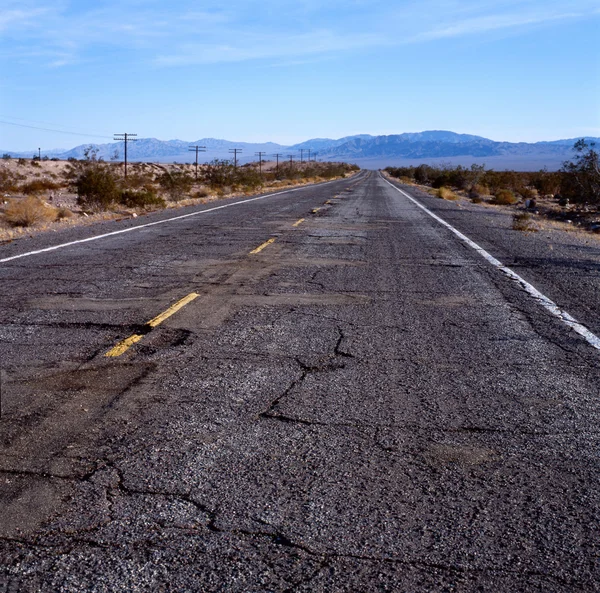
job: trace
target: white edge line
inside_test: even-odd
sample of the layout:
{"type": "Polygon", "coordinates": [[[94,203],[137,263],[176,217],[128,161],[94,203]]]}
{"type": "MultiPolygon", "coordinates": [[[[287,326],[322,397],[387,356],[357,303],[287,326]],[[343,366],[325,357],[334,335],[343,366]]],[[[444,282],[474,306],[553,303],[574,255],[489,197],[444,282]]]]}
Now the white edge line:
{"type": "Polygon", "coordinates": [[[543,294],[518,274],[495,258],[484,249],[455,228],[443,219],[432,212],[407,193],[382,177],[384,181],[407,198],[431,217],[447,228],[468,245],[476,251],[491,264],[522,287],[525,291],[547,310],[582,337],[593,347],[600,350],[600,338],[593,333],[564,310],[560,309],[557,304],[543,294]]]}
{"type": "Polygon", "coordinates": [[[53,246],[20,254],[2,259],[0,259],[0,263],[4,263],[26,257],[56,250],[74,245],[93,241],[116,235],[170,222],[195,216],[234,206],[268,198],[283,194],[290,193],[317,186],[335,182],[341,180],[334,180],[324,183],[301,187],[260,196],[199,211],[162,220],[135,226],[79,240],[69,242],[53,246]]]}

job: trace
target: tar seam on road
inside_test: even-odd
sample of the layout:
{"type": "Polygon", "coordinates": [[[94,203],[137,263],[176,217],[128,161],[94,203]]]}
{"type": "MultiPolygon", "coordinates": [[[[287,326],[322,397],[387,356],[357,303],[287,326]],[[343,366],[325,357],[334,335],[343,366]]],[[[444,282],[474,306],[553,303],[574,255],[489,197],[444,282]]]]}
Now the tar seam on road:
{"type": "MultiPolygon", "coordinates": [[[[303,187],[287,190],[253,198],[219,206],[197,212],[195,212],[145,224],[127,228],[84,239],[69,242],[50,247],[37,250],[1,259],[0,264],[28,256],[35,255],[56,250],[65,247],[97,240],[108,237],[174,221],[212,212],[226,208],[288,193],[299,191],[306,189],[307,185],[303,187]]],[[[332,183],[338,180],[321,184],[332,183]]]]}
{"type": "MultiPolygon", "coordinates": [[[[200,296],[198,293],[191,293],[180,300],[163,312],[151,320],[146,323],[146,327],[152,329],[156,327],[186,305],[200,296]]],[[[133,345],[141,340],[145,334],[135,334],[123,340],[105,354],[105,357],[117,357],[121,355],[129,349],[133,345]]]]}
{"type": "Polygon", "coordinates": [[[406,197],[418,207],[452,232],[460,239],[476,251],[491,264],[519,285],[531,296],[548,311],[586,340],[593,347],[600,350],[600,338],[579,322],[550,299],[540,292],[531,284],[511,269],[503,264],[484,249],[455,228],[443,219],[432,212],[407,193],[387,180],[383,179],[386,183],[406,197]]]}
{"type": "Polygon", "coordinates": [[[259,253],[269,245],[275,242],[276,238],[270,238],[262,244],[250,252],[251,255],[259,253]]]}
{"type": "Polygon", "coordinates": [[[305,220],[303,217],[291,225],[294,227],[298,227],[301,223],[305,221],[305,220]]]}

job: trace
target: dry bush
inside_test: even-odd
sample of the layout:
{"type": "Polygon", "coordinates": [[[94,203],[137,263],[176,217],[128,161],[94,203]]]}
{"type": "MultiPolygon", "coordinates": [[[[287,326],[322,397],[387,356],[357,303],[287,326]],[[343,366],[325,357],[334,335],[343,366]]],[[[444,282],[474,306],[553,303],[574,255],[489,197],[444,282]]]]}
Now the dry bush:
{"type": "Polygon", "coordinates": [[[537,230],[534,228],[531,214],[527,213],[517,213],[513,215],[512,225],[512,229],[518,231],[529,232],[537,230]]]}
{"type": "Polygon", "coordinates": [[[49,222],[55,220],[57,216],[57,209],[45,205],[42,201],[37,198],[31,196],[24,199],[14,199],[10,201],[5,210],[5,218],[8,223],[14,226],[28,227],[41,222],[49,222]]]}
{"type": "Polygon", "coordinates": [[[445,200],[457,200],[458,196],[451,191],[451,190],[446,187],[440,187],[437,191],[437,197],[438,197],[445,200]]]}
{"type": "Polygon", "coordinates": [[[518,200],[515,196],[512,191],[505,189],[497,191],[492,200],[492,204],[499,205],[511,205],[516,204],[518,200]]]}
{"type": "Polygon", "coordinates": [[[207,187],[201,186],[193,195],[194,198],[200,198],[207,197],[211,194],[210,193],[207,187]]]}
{"type": "Polygon", "coordinates": [[[53,190],[57,189],[61,187],[60,185],[50,180],[46,179],[36,179],[29,182],[24,183],[19,187],[19,191],[24,194],[34,194],[49,190],[53,190]]]}
{"type": "Polygon", "coordinates": [[[73,217],[74,215],[72,211],[65,207],[61,207],[57,209],[56,218],[57,220],[61,220],[73,217]]]}

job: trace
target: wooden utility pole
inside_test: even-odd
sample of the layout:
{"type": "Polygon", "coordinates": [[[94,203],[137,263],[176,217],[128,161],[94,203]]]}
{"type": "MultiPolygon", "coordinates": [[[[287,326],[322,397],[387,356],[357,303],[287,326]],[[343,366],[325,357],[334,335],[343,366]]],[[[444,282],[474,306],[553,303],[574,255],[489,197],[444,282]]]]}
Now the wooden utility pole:
{"type": "Polygon", "coordinates": [[[127,177],[127,165],[128,161],[127,157],[128,153],[128,147],[127,149],[128,142],[132,142],[137,141],[137,134],[127,133],[121,134],[114,134],[114,141],[124,141],[124,174],[125,180],[127,177]]]}
{"type": "Polygon", "coordinates": [[[234,149],[229,149],[229,152],[234,154],[234,168],[237,168],[237,157],[238,153],[241,153],[243,149],[233,148],[234,149]]]}
{"type": "Polygon", "coordinates": [[[259,157],[259,173],[262,178],[262,157],[267,153],[262,151],[261,151],[254,153],[256,154],[254,155],[259,157]]]}
{"type": "Polygon", "coordinates": [[[206,152],[206,147],[204,146],[200,146],[196,145],[194,146],[190,146],[189,149],[190,152],[195,152],[195,175],[196,183],[198,180],[198,153],[201,152],[206,152]]]}
{"type": "Polygon", "coordinates": [[[272,156],[276,157],[276,172],[277,178],[279,175],[279,158],[283,156],[283,154],[277,153],[272,156]]]}

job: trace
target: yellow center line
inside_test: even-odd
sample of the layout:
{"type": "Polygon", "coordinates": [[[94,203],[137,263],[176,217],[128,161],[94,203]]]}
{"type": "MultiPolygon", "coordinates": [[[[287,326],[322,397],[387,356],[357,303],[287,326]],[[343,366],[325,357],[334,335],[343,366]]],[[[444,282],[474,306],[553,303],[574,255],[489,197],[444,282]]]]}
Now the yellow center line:
{"type": "MultiPolygon", "coordinates": [[[[162,313],[145,324],[150,329],[154,328],[161,324],[164,321],[186,305],[200,296],[198,293],[191,293],[170,307],[162,313]]],[[[132,346],[141,340],[144,336],[144,334],[134,334],[120,342],[105,354],[105,357],[117,357],[123,354],[132,346]]]]}
{"type": "Polygon", "coordinates": [[[331,204],[331,200],[327,200],[324,204],[326,205],[331,204]]]}
{"type": "Polygon", "coordinates": [[[298,227],[301,223],[305,221],[305,219],[303,218],[301,218],[292,225],[294,227],[298,227]]]}
{"type": "Polygon", "coordinates": [[[135,334],[120,342],[105,354],[105,357],[116,357],[120,356],[128,350],[131,346],[140,341],[143,337],[143,335],[135,334]]]}
{"type": "Polygon", "coordinates": [[[313,215],[314,214],[318,212],[321,208],[319,207],[312,210],[313,215]]]}
{"type": "Polygon", "coordinates": [[[257,254],[267,247],[269,245],[275,242],[276,238],[270,238],[262,244],[255,249],[251,251],[250,250],[250,254],[257,254]]]}
{"type": "Polygon", "coordinates": [[[147,321],[147,325],[153,328],[160,324],[175,313],[186,305],[200,296],[199,294],[195,293],[191,293],[170,307],[165,311],[159,315],[148,322],[147,321]]]}

